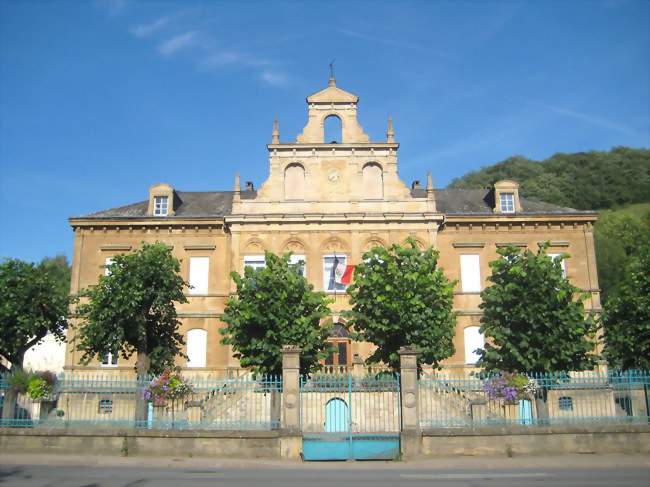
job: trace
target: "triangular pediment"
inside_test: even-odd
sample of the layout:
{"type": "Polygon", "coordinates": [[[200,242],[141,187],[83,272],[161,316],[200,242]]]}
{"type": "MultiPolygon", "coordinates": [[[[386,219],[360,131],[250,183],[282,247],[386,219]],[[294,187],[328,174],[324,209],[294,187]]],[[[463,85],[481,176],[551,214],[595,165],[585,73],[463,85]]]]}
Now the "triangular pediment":
{"type": "Polygon", "coordinates": [[[355,95],[339,88],[332,84],[326,88],[306,98],[308,103],[357,103],[359,98],[355,95]]]}

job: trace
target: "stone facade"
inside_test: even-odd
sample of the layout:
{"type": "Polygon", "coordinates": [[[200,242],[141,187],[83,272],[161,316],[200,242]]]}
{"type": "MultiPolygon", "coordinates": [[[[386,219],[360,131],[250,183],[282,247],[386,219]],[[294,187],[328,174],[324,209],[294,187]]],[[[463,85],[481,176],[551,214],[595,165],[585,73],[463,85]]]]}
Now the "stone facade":
{"type": "MultiPolygon", "coordinates": [[[[540,242],[551,241],[550,253],[569,253],[565,271],[572,284],[592,294],[585,307],[596,312],[600,309],[593,236],[596,214],[520,198],[516,181],[501,181],[493,188],[482,190],[434,190],[431,173],[425,186],[415,182],[409,187],[398,176],[398,148],[390,118],[385,142],[371,142],[357,121],[358,97],[337,87],[334,79],[330,79],[328,87],[307,98],[308,122],[295,142],[280,142],[279,125],[275,121],[269,151],[269,177],[257,191],[248,182],[242,191],[238,174],[232,191],[200,192],[178,191],[165,183],[152,186],[146,201],[70,219],[74,232],[72,293],[95,283],[112,256],[138,248],[144,242],[164,241],[180,261],[182,276],[189,281],[191,261],[205,273],[200,286],[187,292],[189,302],[178,307],[185,337],[192,330],[199,329],[207,332],[205,357],[194,364],[196,372],[224,375],[239,373],[239,366],[228,347],[220,344],[221,315],[228,295],[235,288],[229,275],[262,256],[265,250],[277,253],[291,251],[305,261],[305,274],[318,290],[327,288],[328,271],[324,267],[325,256],[345,256],[346,264],[356,264],[371,246],[388,246],[413,237],[422,248],[431,245],[440,250],[440,263],[449,278],[459,280],[453,303],[458,313],[455,354],[443,363],[449,369],[471,370],[471,358],[465,348],[466,329],[480,325],[479,292],[486,284],[490,261],[496,258],[497,247],[510,243],[536,250],[540,242]],[[341,124],[341,143],[325,143],[324,127],[327,117],[337,117],[341,124]],[[464,259],[474,267],[473,283],[460,272],[464,259]]],[[[373,348],[367,343],[347,343],[345,335],[336,339],[344,344],[333,363],[352,364],[353,356],[367,357],[373,348]]],[[[98,372],[103,365],[80,366],[80,353],[73,348],[74,329],[70,329],[65,370],[98,372]]],[[[344,290],[332,291],[334,323],[349,303],[344,290]]],[[[121,361],[104,365],[122,371],[132,370],[133,363],[121,361]]],[[[179,359],[178,365],[187,366],[185,359],[179,359]]]]}

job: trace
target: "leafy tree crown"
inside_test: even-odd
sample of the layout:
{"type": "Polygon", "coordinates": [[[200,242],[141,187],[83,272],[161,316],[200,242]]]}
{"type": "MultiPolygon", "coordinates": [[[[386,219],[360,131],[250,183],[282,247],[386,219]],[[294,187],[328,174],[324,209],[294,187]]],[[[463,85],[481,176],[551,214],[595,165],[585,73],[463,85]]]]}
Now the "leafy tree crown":
{"type": "Polygon", "coordinates": [[[564,277],[561,260],[569,256],[565,253],[555,259],[545,254],[549,244],[544,244],[537,253],[511,246],[499,249],[500,258],[490,263],[492,274],[487,278],[492,284],[481,293],[483,315],[481,319],[481,332],[489,339],[484,348],[479,363],[489,370],[522,371],[531,372],[581,370],[590,366],[593,359],[595,323],[591,316],[585,316],[583,301],[588,295],[583,294],[564,277]]]}
{"type": "Polygon", "coordinates": [[[612,366],[627,369],[641,369],[650,370],[650,244],[645,243],[631,260],[625,270],[621,285],[606,303],[604,315],[604,335],[605,343],[604,354],[612,366]]]}
{"type": "Polygon", "coordinates": [[[247,265],[242,275],[234,271],[231,275],[237,287],[236,294],[228,300],[222,318],[226,325],[221,331],[223,336],[222,343],[231,345],[235,356],[243,367],[251,367],[254,372],[260,374],[282,374],[282,346],[287,345],[296,345],[301,347],[300,361],[301,373],[306,374],[319,368],[319,360],[325,358],[326,342],[331,330],[329,326],[321,324],[323,318],[331,314],[328,305],[330,301],[324,292],[315,292],[301,272],[299,264],[289,264],[290,253],[279,256],[266,251],[265,256],[266,267],[255,270],[247,265]]]}
{"type": "Polygon", "coordinates": [[[65,257],[60,256],[53,258],[47,258],[37,265],[16,259],[7,259],[0,263],[0,355],[12,363],[12,367],[21,368],[25,352],[44,338],[49,331],[59,341],[65,340],[65,331],[68,325],[67,318],[70,301],[69,289],[70,285],[70,270],[65,257]]]}
{"type": "Polygon", "coordinates": [[[356,338],[372,343],[378,347],[370,358],[369,362],[383,362],[395,370],[399,368],[398,350],[404,346],[415,346],[418,350],[420,363],[438,366],[440,361],[454,354],[455,316],[453,309],[453,289],[456,282],[448,280],[438,265],[438,252],[431,247],[421,251],[414,239],[409,239],[406,246],[394,245],[389,248],[374,247],[363,255],[363,262],[356,267],[353,284],[348,287],[352,309],[346,314],[354,330],[356,338]]]}
{"type": "Polygon", "coordinates": [[[99,283],[81,291],[82,302],[77,309],[77,315],[81,318],[77,349],[83,352],[82,362],[87,363],[94,358],[100,358],[109,351],[126,359],[135,353],[146,354],[150,362],[150,372],[159,373],[173,364],[175,356],[182,355],[183,337],[178,331],[181,324],[177,317],[175,304],[188,302],[183,291],[186,284],[180,275],[180,264],[164,243],[157,242],[153,244],[144,243],[140,249],[134,252],[115,256],[107,274],[99,277],[99,283]]]}

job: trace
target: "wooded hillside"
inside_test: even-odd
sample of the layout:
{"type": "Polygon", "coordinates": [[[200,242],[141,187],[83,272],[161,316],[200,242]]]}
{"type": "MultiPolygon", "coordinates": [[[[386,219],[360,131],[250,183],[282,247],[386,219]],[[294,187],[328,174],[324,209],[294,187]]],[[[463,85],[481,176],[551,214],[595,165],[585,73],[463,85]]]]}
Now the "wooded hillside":
{"type": "Polygon", "coordinates": [[[642,244],[650,239],[650,150],[618,147],[606,152],[594,151],[583,153],[568,154],[558,153],[540,162],[516,156],[455,179],[449,186],[453,188],[485,188],[502,179],[513,179],[520,183],[520,191],[523,197],[583,210],[601,210],[595,229],[595,239],[598,268],[599,282],[605,302],[609,294],[617,288],[623,278],[623,270],[642,244]]]}
{"type": "Polygon", "coordinates": [[[558,153],[542,161],[534,161],[521,156],[515,156],[495,164],[467,174],[453,180],[449,187],[454,188],[485,188],[502,179],[513,179],[520,183],[520,192],[524,197],[577,209],[588,210],[606,209],[632,203],[650,202],[650,150],[617,147],[607,152],[593,151],[570,154],[558,153]]]}

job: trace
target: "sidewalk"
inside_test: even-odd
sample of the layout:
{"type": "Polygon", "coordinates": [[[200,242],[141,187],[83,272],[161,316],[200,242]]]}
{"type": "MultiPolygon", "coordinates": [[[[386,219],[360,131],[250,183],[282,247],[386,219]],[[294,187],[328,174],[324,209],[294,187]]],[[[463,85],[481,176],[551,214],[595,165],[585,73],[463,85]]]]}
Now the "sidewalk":
{"type": "Polygon", "coordinates": [[[585,468],[593,469],[632,468],[650,468],[650,458],[646,455],[565,455],[537,457],[528,456],[502,457],[452,457],[405,462],[401,461],[389,462],[376,461],[356,462],[298,462],[274,460],[236,459],[216,459],[201,457],[142,457],[53,455],[35,454],[7,454],[3,452],[0,456],[0,465],[36,465],[51,466],[118,467],[191,468],[212,468],[249,469],[258,467],[285,469],[368,469],[460,470],[487,469],[523,469],[540,468],[569,469],[585,468]]]}

